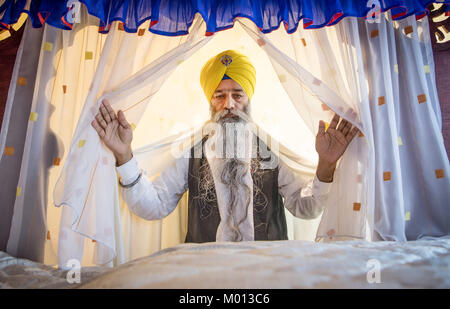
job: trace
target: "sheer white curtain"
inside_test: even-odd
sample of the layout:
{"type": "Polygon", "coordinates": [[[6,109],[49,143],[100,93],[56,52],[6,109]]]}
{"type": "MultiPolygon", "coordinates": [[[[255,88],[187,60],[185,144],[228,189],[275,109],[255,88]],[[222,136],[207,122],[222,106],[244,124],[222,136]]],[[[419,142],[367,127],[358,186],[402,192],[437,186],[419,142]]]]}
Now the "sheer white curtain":
{"type": "MultiPolygon", "coordinates": [[[[319,120],[330,121],[333,116],[333,111],[357,126],[361,131],[365,131],[361,108],[356,98],[350,95],[342,82],[336,76],[339,69],[337,61],[330,56],[332,50],[340,44],[340,40],[322,42],[311,40],[308,36],[315,36],[310,31],[300,30],[291,35],[279,30],[268,35],[263,35],[251,23],[246,23],[245,28],[250,35],[268,54],[279,79],[296,110],[307,126],[311,133],[315,134],[318,129],[319,120]],[[308,47],[310,55],[301,55],[299,49],[308,47]]],[[[373,167],[370,160],[370,151],[371,147],[367,140],[355,138],[347,149],[339,163],[336,170],[333,183],[315,240],[336,240],[366,238],[366,219],[371,210],[372,205],[369,195],[372,190],[362,190],[370,186],[373,173],[373,167]]],[[[333,30],[329,28],[321,30],[326,39],[330,36],[333,30]]],[[[314,139],[302,140],[303,144],[314,144],[314,139]]],[[[312,225],[308,222],[302,222],[302,225],[312,225]]]]}
{"type": "MultiPolygon", "coordinates": [[[[5,149],[10,146],[8,141],[13,137],[18,127],[25,125],[27,129],[23,147],[23,153],[13,153],[13,155],[21,155],[20,173],[15,194],[13,213],[7,246],[7,252],[14,256],[24,257],[50,264],[57,264],[57,245],[60,214],[59,210],[53,206],[52,192],[70,143],[85,97],[90,86],[105,36],[98,34],[97,21],[85,13],[82,17],[82,24],[75,25],[73,33],[46,26],[42,32],[32,28],[28,19],[21,45],[21,53],[18,54],[9,93],[16,95],[8,97],[7,105],[13,112],[5,116],[4,122],[9,124],[2,129],[2,141],[6,140],[5,149]],[[14,111],[19,106],[27,106],[31,100],[31,110],[14,111]],[[25,113],[25,120],[21,115],[25,113]]],[[[7,156],[3,156],[1,161],[8,160],[7,156]]]]}
{"type": "MultiPolygon", "coordinates": [[[[90,125],[103,99],[108,99],[115,110],[122,109],[133,126],[137,126],[144,111],[170,72],[181,62],[208,40],[204,38],[201,19],[197,19],[189,35],[180,37],[166,37],[148,33],[142,37],[121,32],[115,28],[108,34],[94,78],[80,117],[63,170],[54,190],[54,201],[57,206],[66,205],[63,211],[60,228],[59,255],[59,263],[62,267],[72,258],[82,260],[84,236],[96,241],[97,248],[94,258],[96,264],[112,263],[115,257],[115,263],[121,263],[126,260],[122,236],[120,207],[114,156],[101,142],[97,134],[90,125]]],[[[153,242],[149,239],[141,238],[142,233],[136,241],[140,246],[160,249],[159,242],[153,242]]],[[[161,238],[158,232],[161,222],[146,225],[144,229],[149,231],[154,239],[161,238]]],[[[125,224],[125,229],[127,232],[130,225],[125,224]]],[[[129,209],[123,209],[127,214],[129,209]]]]}
{"type": "MultiPolygon", "coordinates": [[[[144,91],[134,91],[133,104],[126,106],[129,102],[121,99],[122,106],[129,120],[137,124],[147,102],[146,96],[154,95],[171,69],[165,65],[169,56],[173,70],[183,58],[177,60],[168,52],[178,46],[184,45],[182,56],[189,56],[188,49],[195,45],[197,36],[203,38],[202,20],[196,21],[189,36],[175,37],[160,36],[141,31],[137,34],[125,33],[117,22],[108,35],[98,34],[98,19],[91,16],[83,8],[80,23],[76,24],[71,32],[46,26],[40,38],[36,36],[35,30],[30,25],[24,38],[31,36],[39,41],[40,49],[31,56],[39,56],[36,74],[30,77],[28,70],[12,79],[11,88],[20,93],[29,91],[33,100],[28,118],[25,143],[21,162],[20,175],[15,192],[14,212],[12,217],[7,249],[10,254],[34,259],[49,264],[64,266],[67,260],[77,258],[84,265],[110,263],[117,255],[117,263],[125,261],[121,234],[120,217],[125,215],[119,213],[117,187],[112,186],[90,191],[93,187],[81,189],[72,182],[67,185],[65,175],[75,176],[78,184],[93,175],[92,171],[85,174],[86,169],[91,169],[92,157],[101,153],[92,147],[92,139],[84,138],[83,134],[90,129],[90,116],[99,97],[104,93],[123,94],[118,84],[127,86],[127,78],[152,63],[150,79],[140,81],[147,84],[144,91]],[[102,201],[98,207],[83,207],[87,201],[87,191],[95,194],[95,198],[102,201]],[[73,165],[65,165],[67,158],[73,157],[73,148],[83,153],[73,165]],[[81,205],[77,210],[86,215],[86,221],[76,220],[78,214],[72,211],[72,205],[81,205]],[[154,61],[162,56],[163,64],[154,61]],[[81,204],[71,203],[75,199],[81,204]],[[64,203],[64,207],[53,207],[64,203]]],[[[99,159],[101,164],[107,165],[110,169],[102,169],[100,176],[114,182],[116,178],[113,160],[108,152],[99,159]]],[[[9,128],[2,130],[2,140],[13,134],[18,117],[13,113],[8,116],[9,128]]],[[[7,159],[15,153],[12,145],[1,143],[6,153],[2,160],[7,159]]],[[[154,242],[141,240],[152,245],[150,250],[146,247],[145,254],[159,250],[160,246],[154,242]]],[[[8,102],[8,106],[20,105],[22,96],[16,96],[8,102]]],[[[161,223],[145,222],[145,227],[152,226],[152,232],[158,230],[161,223]]],[[[23,53],[18,57],[30,57],[29,53],[23,53]]],[[[126,207],[122,209],[125,214],[131,215],[126,207]]],[[[95,200],[89,199],[89,205],[95,205],[95,200]]],[[[114,104],[117,94],[109,100],[114,104]]],[[[142,29],[148,28],[148,23],[142,25],[142,29]]],[[[95,185],[102,186],[101,180],[95,185]]],[[[26,50],[26,42],[22,42],[26,50]]]]}
{"type": "Polygon", "coordinates": [[[448,202],[450,198],[449,163],[441,132],[441,116],[435,83],[434,65],[427,18],[417,19],[413,16],[394,22],[389,13],[384,13],[376,23],[369,23],[362,19],[346,18],[335,26],[311,31],[299,30],[291,36],[279,30],[263,37],[254,28],[251,35],[260,39],[266,38],[273,44],[261,44],[269,54],[279,77],[297,110],[313,132],[317,131],[317,118],[332,116],[325,110],[329,108],[360,127],[362,133],[350,146],[339,163],[336,173],[336,180],[317,233],[317,240],[364,238],[380,240],[414,240],[426,235],[439,236],[447,235],[450,230],[448,202]],[[300,67],[277,60],[280,50],[328,86],[341,100],[331,101],[318,96],[313,86],[305,87],[308,79],[300,67]],[[293,69],[298,73],[296,81],[284,82],[286,73],[293,69]]]}

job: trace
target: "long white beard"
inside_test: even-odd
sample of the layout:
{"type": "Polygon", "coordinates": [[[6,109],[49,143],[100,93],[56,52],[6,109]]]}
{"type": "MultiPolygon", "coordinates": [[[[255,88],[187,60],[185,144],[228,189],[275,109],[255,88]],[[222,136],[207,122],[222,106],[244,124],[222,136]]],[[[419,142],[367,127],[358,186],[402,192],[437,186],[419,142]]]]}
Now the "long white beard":
{"type": "Polygon", "coordinates": [[[209,138],[205,144],[205,154],[209,164],[214,181],[221,220],[216,236],[216,241],[243,241],[254,240],[253,213],[253,183],[251,175],[251,165],[253,138],[252,132],[248,130],[248,126],[249,118],[247,114],[240,112],[235,112],[237,117],[229,118],[222,117],[228,112],[224,111],[213,114],[212,121],[217,124],[214,129],[214,134],[209,138]]]}

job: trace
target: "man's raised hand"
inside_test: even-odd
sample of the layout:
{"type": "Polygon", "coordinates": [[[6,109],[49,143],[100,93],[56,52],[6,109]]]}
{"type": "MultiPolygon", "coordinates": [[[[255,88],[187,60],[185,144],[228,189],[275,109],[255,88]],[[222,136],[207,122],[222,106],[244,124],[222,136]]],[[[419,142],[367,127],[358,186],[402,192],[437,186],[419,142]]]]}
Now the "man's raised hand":
{"type": "Polygon", "coordinates": [[[127,121],[123,112],[119,110],[116,117],[116,114],[107,100],[103,100],[99,108],[99,110],[91,124],[97,132],[99,136],[104,143],[113,153],[116,159],[118,165],[122,165],[132,158],[131,144],[132,138],[132,129],[130,125],[127,121]]]}
{"type": "Polygon", "coordinates": [[[319,122],[319,129],[316,138],[315,148],[319,156],[319,162],[317,170],[317,175],[320,181],[332,182],[333,174],[338,160],[343,154],[351,141],[359,131],[357,127],[352,128],[352,124],[344,119],[339,123],[340,118],[339,115],[335,114],[327,130],[325,130],[325,123],[322,121],[319,122]]]}

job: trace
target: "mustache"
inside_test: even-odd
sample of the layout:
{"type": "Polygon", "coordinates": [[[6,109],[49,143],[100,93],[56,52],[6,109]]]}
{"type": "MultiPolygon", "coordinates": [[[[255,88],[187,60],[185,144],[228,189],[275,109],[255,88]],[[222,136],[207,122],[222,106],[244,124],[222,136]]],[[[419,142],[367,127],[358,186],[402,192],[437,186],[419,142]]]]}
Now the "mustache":
{"type": "Polygon", "coordinates": [[[242,120],[246,122],[250,121],[250,118],[248,114],[242,111],[238,110],[225,110],[227,109],[214,113],[212,121],[215,122],[222,122],[242,120]],[[224,118],[229,115],[233,116],[229,118],[224,118]]]}

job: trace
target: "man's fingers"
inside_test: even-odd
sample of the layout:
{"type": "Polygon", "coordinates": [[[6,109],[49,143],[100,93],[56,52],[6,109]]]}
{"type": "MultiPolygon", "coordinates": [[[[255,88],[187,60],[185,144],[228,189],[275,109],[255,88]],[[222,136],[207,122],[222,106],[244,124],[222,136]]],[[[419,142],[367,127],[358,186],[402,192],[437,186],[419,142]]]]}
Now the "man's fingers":
{"type": "Polygon", "coordinates": [[[102,139],[104,137],[106,133],[103,129],[98,123],[95,118],[91,123],[91,124],[97,132],[102,139]]]}
{"type": "Polygon", "coordinates": [[[114,120],[116,117],[116,115],[114,111],[108,101],[104,100],[103,99],[103,104],[107,111],[111,119],[114,120]]]}
{"type": "Polygon", "coordinates": [[[320,120],[319,123],[319,128],[318,133],[320,134],[324,134],[325,132],[325,125],[324,121],[320,120]]]}
{"type": "Polygon", "coordinates": [[[352,124],[349,122],[347,122],[344,127],[343,126],[342,132],[344,135],[348,135],[347,134],[350,130],[352,128],[352,124]]]}
{"type": "Polygon", "coordinates": [[[338,114],[335,114],[330,123],[330,124],[329,128],[334,129],[336,129],[336,127],[338,123],[340,118],[338,114]]]}
{"type": "Polygon", "coordinates": [[[347,141],[350,142],[356,135],[359,131],[360,130],[356,127],[354,127],[346,136],[347,141]]]}
{"type": "Polygon", "coordinates": [[[342,132],[348,122],[348,121],[343,118],[342,118],[337,128],[337,130],[342,132]]]}
{"type": "Polygon", "coordinates": [[[106,130],[107,126],[107,124],[103,117],[103,116],[99,111],[95,117],[95,119],[101,127],[105,130],[106,130]]]}
{"type": "Polygon", "coordinates": [[[103,117],[107,124],[108,123],[112,121],[108,111],[107,110],[103,103],[102,103],[100,107],[100,111],[103,117]]]}
{"type": "Polygon", "coordinates": [[[124,114],[123,111],[119,110],[118,114],[118,118],[119,122],[123,127],[128,129],[129,127],[130,129],[130,125],[126,119],[124,114]]]}

